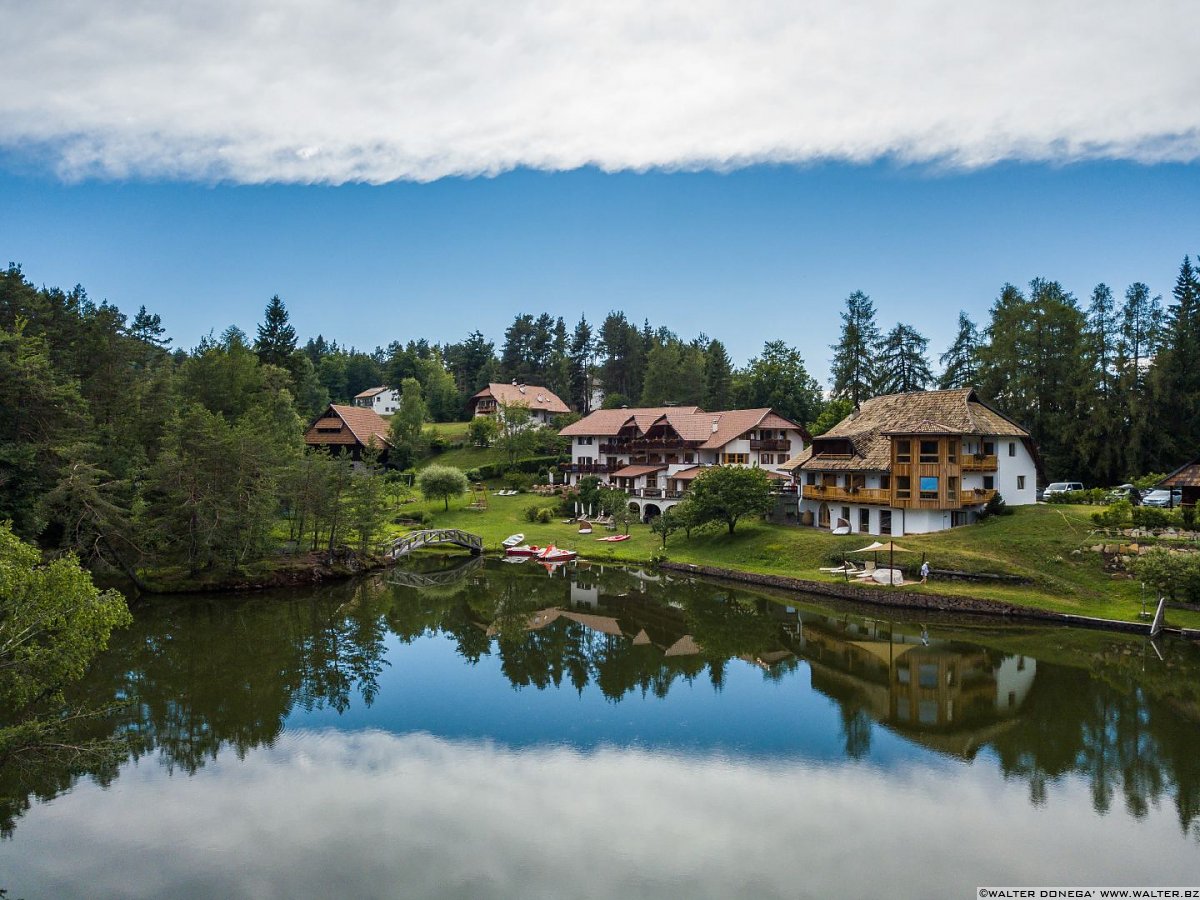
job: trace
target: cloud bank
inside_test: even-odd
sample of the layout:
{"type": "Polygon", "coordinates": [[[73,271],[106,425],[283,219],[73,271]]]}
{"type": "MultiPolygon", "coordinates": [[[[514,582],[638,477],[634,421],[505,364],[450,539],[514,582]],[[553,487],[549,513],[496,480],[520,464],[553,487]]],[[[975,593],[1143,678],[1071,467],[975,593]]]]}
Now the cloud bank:
{"type": "Polygon", "coordinates": [[[50,167],[64,179],[158,177],[245,182],[382,182],[497,173],[519,166],[556,171],[592,164],[606,170],[733,168],[758,162],[867,161],[883,158],[977,168],[1003,160],[1062,161],[1111,158],[1150,162],[1200,159],[1200,40],[1186,1],[1020,0],[988,4],[925,0],[902,4],[845,0],[787,3],[776,0],[581,0],[577,2],[444,0],[435,3],[388,0],[228,0],[171,4],[117,0],[0,0],[7,38],[0,65],[0,148],[50,167]]]}
{"type": "Polygon", "coordinates": [[[1005,782],[992,766],[911,767],[902,774],[849,765],[824,767],[611,748],[588,753],[555,746],[516,752],[485,743],[451,742],[427,736],[328,732],[289,732],[274,747],[252,750],[243,761],[222,758],[188,779],[149,764],[126,768],[108,791],[87,784],[18,820],[15,841],[0,846],[0,869],[13,896],[105,897],[495,897],[532,898],[748,897],[779,898],[970,896],[976,884],[1184,884],[1194,872],[1194,849],[1168,808],[1156,809],[1140,822],[1091,815],[1087,785],[1068,780],[1055,785],[1050,802],[1034,808],[1024,781],[1005,782]]]}

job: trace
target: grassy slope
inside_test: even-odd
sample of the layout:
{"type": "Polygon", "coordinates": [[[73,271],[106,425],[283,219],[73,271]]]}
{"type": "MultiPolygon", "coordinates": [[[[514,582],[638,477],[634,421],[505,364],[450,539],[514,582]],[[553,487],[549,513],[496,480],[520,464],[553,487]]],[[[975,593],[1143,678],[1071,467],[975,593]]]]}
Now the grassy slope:
{"type": "MultiPolygon", "coordinates": [[[[1018,508],[1013,515],[993,519],[981,524],[936,534],[898,538],[897,543],[914,551],[906,562],[917,563],[923,550],[934,568],[1021,575],[1033,581],[1028,586],[935,580],[925,586],[907,585],[901,591],[964,594],[1068,613],[1136,621],[1141,608],[1140,587],[1135,581],[1111,578],[1101,567],[1099,556],[1084,549],[1098,541],[1090,532],[1090,507],[1040,505],[1018,508]]],[[[667,552],[670,560],[815,580],[834,579],[817,570],[828,563],[831,554],[854,551],[871,540],[860,535],[836,536],[815,529],[745,521],[731,538],[722,530],[695,534],[689,542],[682,533],[671,536],[667,552]]],[[[594,541],[598,534],[579,536],[575,527],[558,521],[545,525],[528,523],[522,514],[528,505],[552,505],[551,501],[528,494],[514,497],[492,497],[486,513],[464,509],[466,500],[452,502],[449,512],[442,512],[442,504],[415,503],[411,508],[431,510],[437,527],[460,527],[483,536],[489,550],[513,532],[524,532],[531,543],[543,544],[553,542],[592,558],[634,562],[645,562],[662,544],[647,526],[634,526],[631,540],[616,545],[594,541]]],[[[1171,610],[1170,623],[1200,628],[1200,613],[1171,610]]]]}

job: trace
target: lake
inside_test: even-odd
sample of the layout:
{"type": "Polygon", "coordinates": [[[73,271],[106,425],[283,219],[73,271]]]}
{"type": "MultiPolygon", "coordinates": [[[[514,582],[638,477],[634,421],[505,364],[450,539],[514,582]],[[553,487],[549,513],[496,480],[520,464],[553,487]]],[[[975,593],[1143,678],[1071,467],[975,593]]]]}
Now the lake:
{"type": "Polygon", "coordinates": [[[115,739],[119,753],[32,759],[0,771],[0,886],[10,898],[581,897],[969,897],[978,885],[1195,884],[1200,877],[1200,649],[1183,641],[846,607],[611,566],[543,567],[449,557],[418,568],[308,591],[155,599],[144,604],[69,699],[106,713],[80,726],[80,737],[115,739]]]}

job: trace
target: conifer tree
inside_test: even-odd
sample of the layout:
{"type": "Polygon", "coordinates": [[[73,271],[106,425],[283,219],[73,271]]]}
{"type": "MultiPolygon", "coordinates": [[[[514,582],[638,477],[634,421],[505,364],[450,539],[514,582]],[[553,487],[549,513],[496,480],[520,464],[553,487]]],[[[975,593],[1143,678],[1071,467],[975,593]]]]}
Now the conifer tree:
{"type": "Polygon", "coordinates": [[[594,351],[592,329],[585,316],[581,315],[579,323],[575,326],[569,346],[571,383],[569,403],[578,411],[585,414],[590,411],[591,402],[592,362],[594,351]]]}
{"type": "Polygon", "coordinates": [[[265,321],[259,325],[254,350],[261,362],[286,368],[290,365],[292,354],[297,349],[297,338],[295,329],[289,324],[289,315],[279,295],[273,295],[265,310],[265,321]]]}
{"type": "Polygon", "coordinates": [[[928,340],[912,327],[903,323],[899,323],[882,339],[877,360],[877,378],[875,389],[877,394],[892,394],[926,390],[934,379],[926,354],[928,340]]]}
{"type": "Polygon", "coordinates": [[[831,364],[832,386],[832,397],[847,397],[855,406],[874,395],[877,378],[875,358],[880,340],[879,330],[875,320],[875,309],[869,297],[861,291],[855,291],[846,299],[846,311],[841,314],[842,322],[841,338],[837,344],[832,346],[834,357],[831,364]]]}
{"type": "Polygon", "coordinates": [[[1196,456],[1200,443],[1200,275],[1185,255],[1173,292],[1173,302],[1166,313],[1160,348],[1155,358],[1152,379],[1152,390],[1154,410],[1158,417],[1158,452],[1151,462],[1157,470],[1169,470],[1196,456]]]}
{"type": "Polygon", "coordinates": [[[733,367],[727,351],[723,343],[715,338],[707,343],[704,354],[704,371],[705,387],[701,405],[707,410],[722,410],[730,408],[732,404],[733,378],[733,367]]]}
{"type": "Polygon", "coordinates": [[[938,389],[944,390],[977,386],[979,366],[979,351],[982,341],[977,327],[964,311],[959,312],[958,331],[954,340],[946,352],[938,358],[943,370],[938,382],[938,389]]]}

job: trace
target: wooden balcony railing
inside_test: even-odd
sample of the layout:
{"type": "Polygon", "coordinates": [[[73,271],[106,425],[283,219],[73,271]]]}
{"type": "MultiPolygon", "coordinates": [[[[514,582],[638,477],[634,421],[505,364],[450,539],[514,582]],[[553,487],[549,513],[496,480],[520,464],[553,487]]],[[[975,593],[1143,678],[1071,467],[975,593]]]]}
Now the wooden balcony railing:
{"type": "Polygon", "coordinates": [[[965,455],[961,457],[960,467],[963,472],[997,471],[997,459],[996,455],[984,456],[965,455]]]}
{"type": "Polygon", "coordinates": [[[830,500],[840,500],[858,503],[877,504],[891,504],[891,493],[889,489],[869,488],[849,488],[837,486],[811,485],[803,485],[803,496],[815,499],[830,500]]]}
{"type": "Polygon", "coordinates": [[[789,440],[785,439],[765,439],[757,440],[751,439],[749,448],[753,451],[781,451],[790,453],[791,449],[791,444],[789,440]]]}
{"type": "Polygon", "coordinates": [[[559,467],[561,471],[567,472],[573,474],[593,474],[600,475],[609,473],[609,465],[602,463],[561,463],[559,467]]]}

